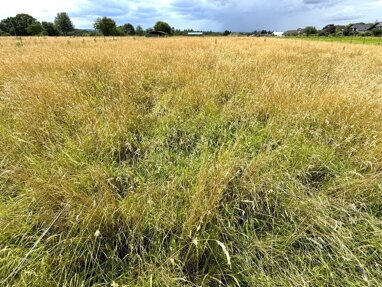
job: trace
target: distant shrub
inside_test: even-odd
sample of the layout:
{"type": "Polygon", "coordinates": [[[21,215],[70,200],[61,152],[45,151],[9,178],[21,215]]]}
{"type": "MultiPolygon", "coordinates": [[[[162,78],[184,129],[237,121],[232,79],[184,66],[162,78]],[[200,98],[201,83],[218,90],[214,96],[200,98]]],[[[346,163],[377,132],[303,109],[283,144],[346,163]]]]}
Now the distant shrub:
{"type": "Polygon", "coordinates": [[[382,36],[382,29],[375,29],[372,31],[373,35],[379,37],[377,36],[382,36]]]}
{"type": "Polygon", "coordinates": [[[308,35],[306,36],[313,35],[317,34],[317,29],[315,27],[311,26],[307,26],[304,30],[304,34],[308,35]]]}
{"type": "Polygon", "coordinates": [[[0,31],[0,36],[10,36],[10,34],[1,30],[0,31]]]}
{"type": "Polygon", "coordinates": [[[352,31],[351,28],[347,27],[349,28],[344,29],[343,31],[343,35],[346,36],[351,36],[352,35],[352,31]]]}
{"type": "Polygon", "coordinates": [[[336,32],[336,26],[332,24],[329,24],[331,25],[326,25],[328,26],[324,27],[322,31],[324,31],[325,34],[328,35],[332,34],[333,36],[336,32]]]}
{"type": "Polygon", "coordinates": [[[43,30],[43,28],[41,24],[41,23],[36,21],[36,22],[33,23],[28,26],[26,30],[27,30],[28,34],[33,36],[41,34],[43,30]]]}
{"type": "Polygon", "coordinates": [[[364,36],[371,37],[369,36],[373,36],[373,32],[371,31],[366,31],[364,34],[364,36]]]}

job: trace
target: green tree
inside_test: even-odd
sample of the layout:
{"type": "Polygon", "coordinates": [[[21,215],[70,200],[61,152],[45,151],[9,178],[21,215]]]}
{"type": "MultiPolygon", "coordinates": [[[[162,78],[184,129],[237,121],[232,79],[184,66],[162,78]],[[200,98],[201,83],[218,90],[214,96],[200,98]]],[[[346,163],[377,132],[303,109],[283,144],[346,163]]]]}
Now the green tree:
{"type": "Polygon", "coordinates": [[[20,36],[24,36],[28,35],[28,31],[27,30],[28,26],[37,21],[36,20],[35,18],[27,14],[18,14],[14,17],[9,17],[5,19],[3,19],[0,23],[0,29],[3,31],[12,35],[20,36]]]}
{"type": "Polygon", "coordinates": [[[232,33],[228,30],[225,30],[223,33],[224,36],[227,36],[231,34],[232,33]]]}
{"type": "Polygon", "coordinates": [[[40,22],[35,22],[31,24],[27,27],[26,31],[27,29],[28,34],[33,36],[42,34],[43,28],[40,22]]]}
{"type": "Polygon", "coordinates": [[[364,36],[368,37],[373,36],[373,32],[371,31],[366,31],[364,34],[364,36]]]}
{"type": "Polygon", "coordinates": [[[147,28],[145,31],[145,34],[149,34],[149,33],[154,31],[154,29],[150,27],[151,28],[147,28]]]}
{"type": "Polygon", "coordinates": [[[102,17],[104,18],[98,18],[94,24],[94,28],[98,30],[105,36],[113,36],[118,34],[116,23],[113,19],[106,17],[102,17]]]}
{"type": "Polygon", "coordinates": [[[123,26],[119,26],[115,29],[117,29],[116,35],[121,36],[125,36],[127,35],[125,31],[123,26]]]}
{"type": "Polygon", "coordinates": [[[50,36],[57,36],[59,35],[59,31],[55,25],[51,22],[47,22],[43,21],[42,23],[43,31],[44,34],[50,36]]]}
{"type": "Polygon", "coordinates": [[[10,36],[10,34],[0,29],[0,36],[10,36]]]}
{"type": "Polygon", "coordinates": [[[5,33],[7,33],[11,35],[14,35],[14,17],[9,17],[0,21],[0,30],[1,30],[5,33]]]}
{"type": "Polygon", "coordinates": [[[36,19],[30,15],[26,14],[18,14],[14,17],[15,33],[18,36],[24,36],[28,35],[28,33],[27,29],[29,25],[36,22],[36,19]]]}
{"type": "Polygon", "coordinates": [[[304,31],[303,31],[305,35],[310,36],[308,35],[313,35],[317,34],[318,31],[317,31],[316,27],[310,26],[306,26],[308,27],[305,27],[304,31]]]}
{"type": "Polygon", "coordinates": [[[343,35],[345,36],[349,36],[352,35],[352,31],[350,27],[346,27],[343,31],[343,35]]]}
{"type": "Polygon", "coordinates": [[[144,31],[142,27],[139,25],[138,25],[135,30],[136,31],[136,35],[139,36],[143,36],[144,35],[144,31]]]}
{"type": "Polygon", "coordinates": [[[374,36],[378,37],[382,36],[382,29],[378,28],[377,29],[373,29],[372,32],[374,36]]]}
{"type": "Polygon", "coordinates": [[[336,26],[334,24],[330,24],[326,26],[320,31],[320,35],[325,35],[327,36],[332,35],[336,33],[336,26]]]}
{"type": "Polygon", "coordinates": [[[66,35],[70,32],[74,31],[74,27],[70,18],[66,12],[61,12],[60,14],[59,12],[55,18],[54,22],[57,28],[62,34],[66,35]]]}
{"type": "Polygon", "coordinates": [[[162,21],[158,21],[154,26],[154,30],[157,31],[161,31],[166,33],[170,35],[172,34],[172,30],[171,26],[167,23],[162,21]]]}
{"type": "Polygon", "coordinates": [[[136,33],[135,29],[133,25],[129,23],[126,23],[128,24],[124,24],[123,27],[122,25],[124,33],[127,35],[128,35],[132,36],[136,34],[136,33]]]}
{"type": "Polygon", "coordinates": [[[263,35],[273,34],[272,33],[272,31],[262,30],[261,30],[260,34],[263,35]]]}

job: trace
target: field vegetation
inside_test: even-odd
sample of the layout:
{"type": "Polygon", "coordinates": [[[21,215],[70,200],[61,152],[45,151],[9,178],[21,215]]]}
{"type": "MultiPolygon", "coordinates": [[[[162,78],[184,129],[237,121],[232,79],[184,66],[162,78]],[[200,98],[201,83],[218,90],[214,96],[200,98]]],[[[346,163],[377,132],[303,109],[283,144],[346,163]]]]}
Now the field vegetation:
{"type": "Polygon", "coordinates": [[[382,46],[382,37],[374,37],[368,36],[370,37],[354,36],[329,36],[331,37],[323,36],[304,36],[300,37],[294,37],[295,39],[310,40],[329,42],[334,42],[355,44],[359,44],[376,45],[382,46]]]}
{"type": "Polygon", "coordinates": [[[382,47],[283,39],[243,38],[64,38],[7,38],[0,38],[0,286],[333,286],[382,286],[382,47]]]}

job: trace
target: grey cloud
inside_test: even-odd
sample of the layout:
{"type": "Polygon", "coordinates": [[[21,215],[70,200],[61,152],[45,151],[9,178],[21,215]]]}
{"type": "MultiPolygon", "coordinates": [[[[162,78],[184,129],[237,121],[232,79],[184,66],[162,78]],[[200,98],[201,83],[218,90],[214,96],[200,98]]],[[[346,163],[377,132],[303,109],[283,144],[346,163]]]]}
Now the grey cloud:
{"type": "Polygon", "coordinates": [[[89,16],[93,15],[100,16],[109,16],[109,17],[122,15],[126,13],[126,6],[120,5],[121,4],[111,2],[107,4],[105,3],[92,2],[91,4],[84,7],[81,7],[81,10],[77,12],[71,13],[74,17],[89,16]]]}
{"type": "Polygon", "coordinates": [[[378,13],[372,9],[372,3],[376,3],[376,0],[365,0],[361,3],[354,0],[253,0],[175,0],[158,3],[153,1],[144,0],[124,1],[120,0],[104,1],[89,1],[89,5],[81,8],[80,12],[74,13],[73,17],[89,19],[100,16],[108,16],[114,18],[119,25],[128,22],[146,27],[152,26],[158,20],[168,21],[171,25],[177,28],[188,28],[208,30],[217,30],[250,31],[262,29],[275,30],[283,30],[311,25],[322,27],[331,22],[339,21],[343,22],[355,20],[374,21],[378,13]],[[346,7],[353,7],[353,10],[345,10],[346,7]]]}
{"type": "Polygon", "coordinates": [[[330,17],[325,17],[326,20],[331,21],[349,21],[358,20],[366,16],[364,15],[351,15],[337,14],[339,15],[328,16],[330,17]]]}
{"type": "Polygon", "coordinates": [[[334,5],[338,3],[339,2],[341,1],[324,0],[304,0],[303,3],[309,5],[314,5],[323,6],[334,5]]]}

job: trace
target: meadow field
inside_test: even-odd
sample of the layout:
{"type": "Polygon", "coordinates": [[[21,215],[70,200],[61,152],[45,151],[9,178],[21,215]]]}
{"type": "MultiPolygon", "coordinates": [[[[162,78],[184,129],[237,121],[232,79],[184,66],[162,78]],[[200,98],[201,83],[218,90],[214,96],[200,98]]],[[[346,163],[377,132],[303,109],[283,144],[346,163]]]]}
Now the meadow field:
{"type": "Polygon", "coordinates": [[[242,38],[39,38],[9,38],[0,38],[0,286],[170,286],[382,286],[382,47],[284,39],[242,38]]]}
{"type": "Polygon", "coordinates": [[[305,36],[301,37],[291,37],[295,39],[306,40],[310,40],[328,42],[336,42],[343,43],[358,44],[377,45],[381,46],[382,44],[382,37],[376,37],[348,36],[328,36],[330,37],[324,36],[305,36]]]}

